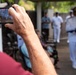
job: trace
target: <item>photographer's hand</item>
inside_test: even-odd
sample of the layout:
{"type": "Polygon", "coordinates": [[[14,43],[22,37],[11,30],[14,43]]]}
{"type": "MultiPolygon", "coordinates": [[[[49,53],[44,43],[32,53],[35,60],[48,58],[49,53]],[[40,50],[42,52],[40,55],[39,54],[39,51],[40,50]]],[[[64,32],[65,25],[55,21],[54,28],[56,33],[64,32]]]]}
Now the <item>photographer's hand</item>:
{"type": "Polygon", "coordinates": [[[27,34],[31,35],[32,32],[34,32],[33,24],[32,23],[28,15],[27,15],[27,13],[26,13],[25,9],[22,7],[15,4],[13,5],[13,7],[10,7],[8,11],[9,11],[9,14],[13,17],[13,24],[7,24],[5,26],[15,31],[15,32],[18,33],[19,35],[23,36],[23,35],[27,35],[27,34]],[[14,8],[13,7],[14,7],[14,8]],[[32,30],[32,31],[31,31],[32,30]]]}

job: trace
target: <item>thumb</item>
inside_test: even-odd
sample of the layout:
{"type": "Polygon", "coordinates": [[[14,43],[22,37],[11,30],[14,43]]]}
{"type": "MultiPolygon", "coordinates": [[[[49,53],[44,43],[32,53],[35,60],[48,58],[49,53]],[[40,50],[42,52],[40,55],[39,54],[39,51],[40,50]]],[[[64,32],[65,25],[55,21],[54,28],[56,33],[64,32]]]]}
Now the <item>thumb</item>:
{"type": "Polygon", "coordinates": [[[10,23],[6,24],[5,23],[5,27],[6,27],[13,30],[14,29],[13,24],[8,24],[10,23]]]}

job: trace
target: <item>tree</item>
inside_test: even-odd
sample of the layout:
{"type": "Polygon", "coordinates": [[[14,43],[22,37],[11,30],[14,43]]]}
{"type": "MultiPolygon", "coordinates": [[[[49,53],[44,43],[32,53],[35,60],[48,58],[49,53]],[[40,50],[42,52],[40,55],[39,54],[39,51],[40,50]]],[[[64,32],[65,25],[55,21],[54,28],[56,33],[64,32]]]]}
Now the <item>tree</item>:
{"type": "Polygon", "coordinates": [[[27,0],[20,0],[19,3],[19,5],[23,6],[26,10],[35,10],[35,3],[27,0]]]}
{"type": "Polygon", "coordinates": [[[55,11],[64,12],[64,13],[68,12],[68,9],[69,11],[72,7],[76,5],[76,2],[70,1],[66,1],[62,2],[42,2],[42,9],[48,9],[49,8],[54,10],[55,11]]]}
{"type": "Polygon", "coordinates": [[[1,0],[1,2],[5,2],[14,3],[18,4],[19,0],[1,0]]]}

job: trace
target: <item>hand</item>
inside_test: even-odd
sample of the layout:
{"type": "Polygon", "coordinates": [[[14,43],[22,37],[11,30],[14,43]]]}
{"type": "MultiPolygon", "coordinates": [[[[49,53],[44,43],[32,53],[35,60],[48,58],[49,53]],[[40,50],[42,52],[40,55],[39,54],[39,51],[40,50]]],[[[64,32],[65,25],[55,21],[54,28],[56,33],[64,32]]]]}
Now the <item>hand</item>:
{"type": "Polygon", "coordinates": [[[7,28],[11,29],[20,35],[23,36],[31,35],[34,31],[34,28],[32,23],[29,17],[24,8],[16,4],[14,4],[13,6],[12,4],[12,8],[11,6],[8,11],[11,16],[12,16],[13,20],[13,24],[6,24],[5,27],[9,27],[7,28]]]}
{"type": "Polygon", "coordinates": [[[76,32],[73,32],[73,35],[76,35],[76,32]]]}

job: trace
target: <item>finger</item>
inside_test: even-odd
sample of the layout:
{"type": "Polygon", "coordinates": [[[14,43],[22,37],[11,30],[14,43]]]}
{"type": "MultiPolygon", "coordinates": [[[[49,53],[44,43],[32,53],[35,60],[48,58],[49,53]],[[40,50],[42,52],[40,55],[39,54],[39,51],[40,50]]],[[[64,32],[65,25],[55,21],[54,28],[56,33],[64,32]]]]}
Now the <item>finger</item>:
{"type": "Polygon", "coordinates": [[[21,11],[20,8],[22,6],[20,6],[16,4],[15,4],[11,6],[15,8],[14,9],[18,12],[21,11]]]}
{"type": "Polygon", "coordinates": [[[5,23],[5,27],[9,28],[10,29],[14,30],[13,24],[8,24],[10,23],[6,24],[5,23]]]}
{"type": "Polygon", "coordinates": [[[24,8],[25,7],[21,7],[20,6],[21,10],[20,12],[23,14],[26,14],[26,12],[24,8]]]}
{"type": "Polygon", "coordinates": [[[26,12],[24,8],[24,7],[21,6],[22,11],[25,12],[26,12]]]}
{"type": "Polygon", "coordinates": [[[13,17],[16,17],[17,13],[13,7],[11,7],[8,9],[8,13],[13,17]]]}

